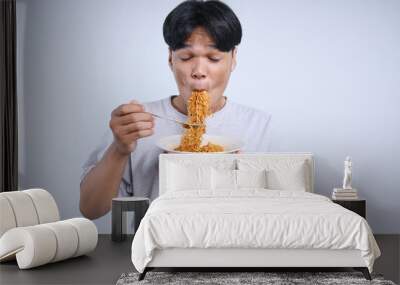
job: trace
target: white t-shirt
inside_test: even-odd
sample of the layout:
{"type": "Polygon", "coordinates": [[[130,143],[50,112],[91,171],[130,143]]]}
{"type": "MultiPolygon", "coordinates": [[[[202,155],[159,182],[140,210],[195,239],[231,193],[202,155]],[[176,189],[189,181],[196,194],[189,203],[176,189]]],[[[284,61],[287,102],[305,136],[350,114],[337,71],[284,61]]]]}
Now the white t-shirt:
{"type": "MultiPolygon", "coordinates": [[[[155,118],[154,135],[145,138],[139,139],[135,150],[130,154],[130,159],[126,165],[119,189],[119,196],[130,196],[149,197],[151,201],[158,197],[159,192],[158,167],[158,157],[163,151],[155,144],[159,139],[165,136],[178,134],[182,134],[183,128],[178,124],[165,120],[155,118]]],[[[245,142],[241,152],[265,152],[269,151],[270,145],[270,138],[269,133],[271,116],[263,111],[232,102],[229,98],[223,108],[206,119],[206,134],[221,135],[239,139],[245,142]]],[[[170,97],[153,102],[143,103],[145,110],[153,113],[183,121],[187,121],[187,116],[179,112],[173,107],[171,102],[172,98],[170,97]]],[[[108,129],[100,144],[90,155],[83,167],[83,172],[81,176],[81,181],[103,156],[114,138],[111,129],[108,129]]]]}

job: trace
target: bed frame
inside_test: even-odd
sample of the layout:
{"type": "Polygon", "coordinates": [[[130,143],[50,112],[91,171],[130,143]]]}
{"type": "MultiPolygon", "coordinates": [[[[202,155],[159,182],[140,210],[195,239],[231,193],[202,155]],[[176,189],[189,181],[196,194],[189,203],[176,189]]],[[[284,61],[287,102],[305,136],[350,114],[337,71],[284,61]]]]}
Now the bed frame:
{"type": "Polygon", "coordinates": [[[317,268],[322,271],[322,269],[351,268],[362,272],[367,281],[372,279],[359,250],[335,250],[303,249],[240,249],[236,248],[218,249],[196,249],[170,248],[172,249],[156,250],[152,260],[145,269],[145,271],[139,275],[139,280],[143,279],[148,271],[154,270],[155,268],[164,269],[177,268],[196,271],[200,270],[211,271],[223,269],[223,271],[255,271],[269,271],[272,269],[280,269],[284,268],[285,271],[298,268],[304,270],[317,268]]]}
{"type": "MultiPolygon", "coordinates": [[[[315,270],[316,268],[321,269],[354,268],[354,270],[361,271],[367,280],[371,280],[371,276],[359,250],[340,250],[318,249],[260,249],[238,248],[212,248],[208,249],[190,248],[170,248],[168,249],[157,249],[154,253],[153,259],[139,276],[139,280],[143,280],[147,272],[156,269],[179,269],[195,271],[218,271],[222,269],[225,271],[271,271],[271,269],[283,269],[287,271],[295,269],[306,269],[315,270]]],[[[309,167],[309,188],[305,190],[309,192],[314,192],[314,161],[311,153],[247,153],[245,154],[202,154],[201,156],[194,154],[161,154],[159,159],[160,195],[166,191],[164,186],[166,179],[168,161],[181,160],[193,161],[198,159],[217,160],[222,158],[233,161],[237,158],[251,158],[262,157],[286,159],[304,159],[309,167]]]]}

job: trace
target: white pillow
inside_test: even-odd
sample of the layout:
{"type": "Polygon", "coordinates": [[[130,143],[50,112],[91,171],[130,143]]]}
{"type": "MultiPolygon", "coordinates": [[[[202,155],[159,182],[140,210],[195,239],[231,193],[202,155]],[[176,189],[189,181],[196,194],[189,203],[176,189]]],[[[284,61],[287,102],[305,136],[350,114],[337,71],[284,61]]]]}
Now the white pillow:
{"type": "Polygon", "coordinates": [[[212,188],[215,190],[223,189],[227,190],[228,189],[232,190],[236,190],[237,186],[236,177],[236,170],[224,169],[220,169],[212,168],[212,188]]]}
{"type": "Polygon", "coordinates": [[[264,168],[263,170],[236,170],[237,178],[237,188],[267,188],[267,172],[264,168]]]}
{"type": "Polygon", "coordinates": [[[293,168],[289,168],[282,170],[274,169],[267,171],[268,189],[281,190],[306,191],[307,183],[305,172],[305,163],[297,164],[292,167],[293,168]]]}
{"type": "Polygon", "coordinates": [[[237,159],[238,169],[243,170],[258,170],[267,169],[267,189],[280,190],[306,191],[306,189],[312,189],[308,177],[310,175],[310,171],[307,162],[308,161],[295,159],[281,159],[261,158],[257,159],[237,159]]]}
{"type": "Polygon", "coordinates": [[[211,167],[207,166],[190,166],[190,167],[180,164],[173,163],[169,163],[167,171],[167,191],[181,191],[199,189],[197,190],[211,189],[211,167]]]}
{"type": "Polygon", "coordinates": [[[267,181],[266,170],[240,170],[218,169],[212,168],[212,184],[214,190],[237,190],[241,188],[267,188],[267,181]]]}

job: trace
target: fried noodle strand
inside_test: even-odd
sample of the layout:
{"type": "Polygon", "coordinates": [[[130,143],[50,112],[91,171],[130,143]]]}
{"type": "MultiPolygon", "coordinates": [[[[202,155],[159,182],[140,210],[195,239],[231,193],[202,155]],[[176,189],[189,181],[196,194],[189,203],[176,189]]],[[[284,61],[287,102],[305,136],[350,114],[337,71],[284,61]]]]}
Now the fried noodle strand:
{"type": "Polygon", "coordinates": [[[205,123],[205,118],[211,114],[209,106],[209,97],[207,91],[192,91],[191,96],[188,101],[188,117],[187,124],[198,124],[202,126],[189,126],[187,130],[186,128],[181,139],[181,145],[174,150],[180,151],[193,152],[220,152],[224,150],[222,146],[216,144],[210,143],[210,142],[206,145],[201,146],[202,137],[206,130],[205,123]]]}

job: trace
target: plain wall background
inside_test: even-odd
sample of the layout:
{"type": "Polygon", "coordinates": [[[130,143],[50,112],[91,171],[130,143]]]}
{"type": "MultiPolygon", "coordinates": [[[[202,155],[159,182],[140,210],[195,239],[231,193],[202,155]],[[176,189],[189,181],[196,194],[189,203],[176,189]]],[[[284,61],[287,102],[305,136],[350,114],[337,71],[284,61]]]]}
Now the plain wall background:
{"type": "MultiPolygon", "coordinates": [[[[341,187],[343,175],[343,162],[347,154],[353,157],[353,187],[358,188],[362,198],[367,198],[367,218],[375,233],[400,233],[400,112],[400,2],[395,0],[375,1],[338,0],[334,1],[244,1],[226,1],[241,19],[244,35],[238,53],[238,63],[225,94],[232,100],[265,110],[273,115],[272,151],[312,151],[316,156],[316,193],[330,196],[333,187],[341,187]]],[[[57,201],[63,219],[79,216],[79,179],[82,165],[107,128],[111,111],[118,105],[134,98],[140,101],[157,100],[178,92],[167,62],[167,48],[162,37],[162,24],[166,15],[181,1],[35,0],[17,0],[18,34],[18,78],[20,169],[20,188],[42,187],[51,192],[57,201]]],[[[110,214],[95,221],[100,233],[111,232],[110,214]]]]}

